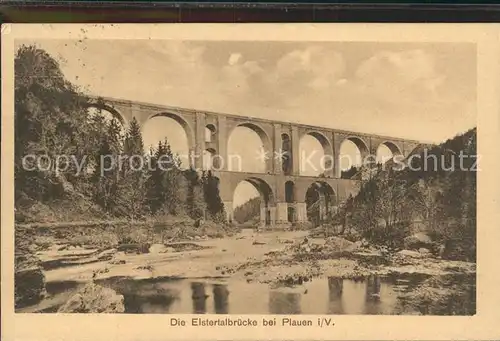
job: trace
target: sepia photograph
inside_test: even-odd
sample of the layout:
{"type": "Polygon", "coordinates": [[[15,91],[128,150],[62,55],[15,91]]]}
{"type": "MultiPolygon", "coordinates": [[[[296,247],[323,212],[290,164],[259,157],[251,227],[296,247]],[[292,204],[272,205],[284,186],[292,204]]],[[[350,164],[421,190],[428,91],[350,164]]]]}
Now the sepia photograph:
{"type": "Polygon", "coordinates": [[[16,244],[16,312],[62,312],[322,314],[412,314],[467,315],[475,313],[476,181],[475,45],[471,44],[434,44],[285,42],[90,40],[18,41],[15,60],[16,244]]]}
{"type": "MultiPolygon", "coordinates": [[[[259,40],[227,34],[210,38],[210,34],[187,34],[169,35],[160,30],[128,36],[107,25],[80,25],[69,31],[46,28],[47,34],[11,38],[12,98],[12,247],[13,307],[16,317],[31,315],[124,314],[131,318],[140,314],[164,315],[165,325],[182,326],[188,315],[190,327],[253,326],[252,316],[278,318],[278,327],[333,327],[337,316],[473,316],[479,313],[477,304],[478,176],[484,170],[477,146],[479,113],[479,105],[480,45],[470,40],[390,40],[358,35],[350,39],[291,38],[260,35],[259,40]]],[[[481,219],[487,232],[492,218],[481,219]]],[[[323,26],[321,33],[336,32],[323,26]]]]}

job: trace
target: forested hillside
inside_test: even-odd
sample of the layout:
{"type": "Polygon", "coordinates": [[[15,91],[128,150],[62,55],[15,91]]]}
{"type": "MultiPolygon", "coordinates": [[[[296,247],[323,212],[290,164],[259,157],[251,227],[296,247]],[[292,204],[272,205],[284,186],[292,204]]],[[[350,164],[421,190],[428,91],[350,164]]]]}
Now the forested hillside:
{"type": "Polygon", "coordinates": [[[223,205],[218,194],[217,179],[209,172],[200,174],[193,170],[181,170],[179,161],[171,149],[167,138],[150,151],[145,152],[139,124],[134,119],[125,130],[117,119],[109,120],[102,115],[90,115],[88,111],[88,101],[78,88],[66,80],[57,61],[44,51],[34,46],[22,46],[17,52],[15,60],[15,194],[16,218],[18,222],[109,219],[115,217],[131,219],[140,219],[150,216],[188,216],[196,220],[203,217],[208,220],[223,221],[225,216],[223,205]],[[168,166],[157,167],[161,160],[174,160],[168,166]],[[140,161],[149,166],[141,168],[140,161]]]}
{"type": "Polygon", "coordinates": [[[246,222],[255,221],[260,221],[260,207],[261,201],[260,197],[256,197],[251,199],[239,206],[234,209],[234,218],[238,223],[242,224],[246,222]]]}
{"type": "Polygon", "coordinates": [[[408,158],[404,168],[394,164],[378,165],[381,169],[361,187],[361,191],[353,198],[349,198],[340,208],[335,222],[342,226],[342,231],[354,231],[372,242],[400,249],[411,234],[417,231],[424,231],[438,244],[444,246],[445,257],[456,259],[475,260],[476,246],[476,128],[436,146],[421,148],[413,153],[414,157],[408,158]]]}

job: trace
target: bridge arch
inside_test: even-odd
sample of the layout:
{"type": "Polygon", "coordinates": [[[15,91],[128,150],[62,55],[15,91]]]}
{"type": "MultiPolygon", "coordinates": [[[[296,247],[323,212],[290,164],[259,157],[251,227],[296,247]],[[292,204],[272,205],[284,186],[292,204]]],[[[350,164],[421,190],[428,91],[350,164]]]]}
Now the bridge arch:
{"type": "Polygon", "coordinates": [[[323,163],[319,166],[323,168],[320,171],[320,175],[329,176],[333,175],[334,159],[334,153],[332,141],[323,133],[317,130],[305,130],[299,137],[299,144],[305,136],[311,136],[319,142],[322,147],[323,151],[323,157],[322,159],[323,163]]]}
{"type": "Polygon", "coordinates": [[[94,109],[105,111],[111,114],[113,118],[117,119],[121,124],[124,129],[127,127],[128,123],[122,113],[116,109],[104,103],[91,102],[86,105],[87,110],[94,109]]]}
{"type": "Polygon", "coordinates": [[[341,142],[349,141],[355,144],[358,149],[363,157],[366,157],[370,152],[369,145],[363,138],[356,136],[348,136],[341,142]]]}
{"type": "Polygon", "coordinates": [[[397,156],[402,155],[402,152],[399,146],[395,143],[391,141],[381,141],[376,148],[376,162],[379,164],[384,164],[389,161],[393,159],[397,156]]]}
{"type": "Polygon", "coordinates": [[[387,140],[384,140],[386,141],[382,141],[379,145],[378,148],[381,146],[385,146],[390,150],[393,155],[394,156],[403,155],[403,153],[400,147],[395,143],[391,141],[387,140]]]}
{"type": "MultiPolygon", "coordinates": [[[[272,187],[263,179],[256,177],[246,177],[237,182],[232,190],[233,202],[235,201],[234,198],[239,185],[245,182],[249,183],[256,189],[259,194],[261,202],[260,207],[260,218],[261,224],[266,225],[271,225],[275,218],[274,215],[274,211],[276,203],[275,200],[275,196],[272,187]]],[[[232,210],[234,211],[235,207],[233,205],[232,210]]],[[[232,217],[232,213],[229,215],[232,217]]]]}
{"type": "MultiPolygon", "coordinates": [[[[261,146],[265,165],[265,173],[270,173],[273,169],[273,163],[274,155],[271,137],[269,135],[261,125],[257,123],[251,122],[245,121],[247,122],[240,122],[238,123],[228,131],[226,143],[227,143],[226,149],[230,148],[229,147],[229,142],[233,133],[236,128],[241,127],[247,128],[256,133],[259,137],[261,142],[261,146]]],[[[258,156],[258,150],[251,156],[254,157],[258,156]]]]}
{"type": "Polygon", "coordinates": [[[341,141],[338,153],[337,160],[339,167],[340,173],[340,177],[345,177],[350,178],[355,172],[359,171],[359,167],[365,164],[369,161],[370,150],[369,145],[363,138],[356,136],[347,136],[341,141]],[[356,150],[356,151],[351,150],[353,144],[356,150]]]}
{"type": "Polygon", "coordinates": [[[249,177],[239,182],[246,181],[253,185],[256,188],[267,207],[268,206],[276,204],[275,203],[275,197],[271,186],[264,180],[260,178],[256,177],[249,177]]]}
{"type": "Polygon", "coordinates": [[[337,196],[336,192],[327,182],[321,181],[316,181],[310,184],[306,192],[304,200],[306,204],[307,216],[308,220],[312,222],[316,226],[321,224],[331,218],[335,212],[335,208],[337,204],[337,196]]]}
{"type": "MultiPolygon", "coordinates": [[[[188,151],[191,153],[194,151],[195,140],[194,139],[194,129],[186,119],[180,115],[172,112],[162,111],[164,112],[159,112],[149,116],[144,122],[143,128],[147,122],[152,119],[159,117],[164,117],[169,118],[173,120],[179,124],[183,129],[186,135],[188,151]]],[[[191,159],[190,155],[186,155],[186,157],[189,161],[187,162],[191,163],[191,159]]],[[[195,157],[203,157],[202,155],[195,157]]]]}

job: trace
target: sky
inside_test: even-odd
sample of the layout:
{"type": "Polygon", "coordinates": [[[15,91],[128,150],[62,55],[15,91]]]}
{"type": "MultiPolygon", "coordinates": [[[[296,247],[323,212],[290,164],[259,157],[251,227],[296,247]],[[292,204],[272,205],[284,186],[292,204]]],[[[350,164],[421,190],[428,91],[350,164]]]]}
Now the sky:
{"type": "MultiPolygon", "coordinates": [[[[386,43],[364,42],[200,41],[149,40],[85,40],[55,40],[19,41],[18,44],[36,44],[60,61],[61,68],[66,77],[89,94],[247,116],[258,117],[433,142],[440,142],[476,126],[476,45],[465,43],[386,43]]],[[[164,118],[156,118],[142,128],[146,145],[153,144],[167,134],[174,150],[183,152],[185,136],[172,120],[164,118]]],[[[248,146],[259,144],[258,137],[242,130],[238,134],[234,141],[229,144],[228,149],[248,155],[248,146]]],[[[314,138],[306,137],[301,142],[301,149],[319,148],[314,138]]],[[[347,153],[356,153],[355,147],[346,145],[347,153]]],[[[258,163],[247,161],[248,166],[261,167],[258,163]]]]}

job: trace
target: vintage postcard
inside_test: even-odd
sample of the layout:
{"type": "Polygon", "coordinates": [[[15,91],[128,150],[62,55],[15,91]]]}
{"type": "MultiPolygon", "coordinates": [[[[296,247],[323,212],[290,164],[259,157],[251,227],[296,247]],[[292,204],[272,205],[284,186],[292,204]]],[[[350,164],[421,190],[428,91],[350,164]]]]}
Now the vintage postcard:
{"type": "Polygon", "coordinates": [[[500,337],[497,261],[499,257],[497,148],[500,144],[500,29],[499,25],[305,24],[21,25],[2,26],[2,320],[4,340],[64,340],[323,339],[494,339],[500,337]]]}

